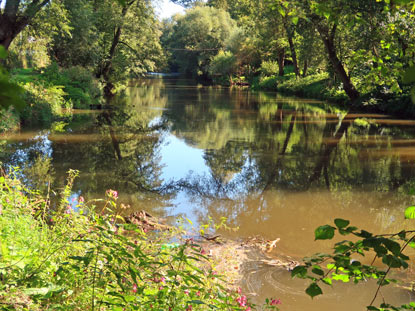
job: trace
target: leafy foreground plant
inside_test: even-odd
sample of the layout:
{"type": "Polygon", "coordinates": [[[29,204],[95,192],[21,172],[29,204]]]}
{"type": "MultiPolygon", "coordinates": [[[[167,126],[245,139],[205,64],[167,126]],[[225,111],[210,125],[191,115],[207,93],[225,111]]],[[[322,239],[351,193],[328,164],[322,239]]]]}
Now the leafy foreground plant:
{"type": "MultiPolygon", "coordinates": [[[[304,259],[304,265],[298,266],[292,271],[292,277],[297,277],[311,280],[311,283],[306,290],[306,293],[313,298],[324,293],[319,285],[320,284],[332,285],[333,280],[338,281],[358,283],[370,279],[376,279],[378,286],[373,298],[366,310],[378,310],[382,311],[391,310],[415,310],[415,301],[407,305],[395,306],[384,302],[378,307],[374,306],[374,302],[380,293],[383,286],[397,282],[397,280],[387,277],[392,269],[407,269],[410,258],[404,253],[408,246],[415,248],[415,231],[411,230],[410,231],[404,230],[394,234],[384,234],[378,235],[350,226],[349,220],[335,219],[334,222],[335,226],[327,225],[318,227],[315,231],[315,240],[329,240],[334,237],[336,231],[342,236],[352,235],[356,241],[345,240],[335,244],[333,254],[329,254],[319,253],[304,259]],[[366,265],[357,260],[358,256],[373,255],[374,257],[370,265],[366,265]],[[379,268],[373,264],[377,258],[381,259],[385,268],[379,268]]],[[[415,219],[415,206],[407,208],[404,215],[406,219],[415,219]]]]}
{"type": "MultiPolygon", "coordinates": [[[[28,189],[13,175],[0,177],[0,310],[178,310],[256,310],[255,306],[249,304],[246,297],[240,290],[227,289],[222,277],[215,273],[208,258],[204,256],[201,247],[184,237],[184,231],[178,228],[166,233],[157,233],[148,235],[136,225],[123,223],[123,219],[120,215],[121,209],[117,207],[117,192],[112,190],[107,191],[105,200],[101,201],[100,213],[96,213],[97,207],[84,202],[82,197],[72,198],[71,187],[78,172],[70,171],[67,186],[63,189],[61,198],[56,206],[51,206],[48,198],[42,198],[35,192],[28,189]],[[182,243],[170,243],[173,239],[182,243]]],[[[268,300],[262,309],[277,310],[276,305],[281,302],[274,300],[268,300]]]]}

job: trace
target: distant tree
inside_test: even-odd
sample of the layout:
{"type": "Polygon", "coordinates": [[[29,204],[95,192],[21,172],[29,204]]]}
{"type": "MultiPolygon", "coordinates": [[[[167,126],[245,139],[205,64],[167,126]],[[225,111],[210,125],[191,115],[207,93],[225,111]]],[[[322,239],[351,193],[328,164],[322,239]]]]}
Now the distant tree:
{"type": "Polygon", "coordinates": [[[212,57],[216,55],[218,51],[224,49],[227,40],[237,28],[236,23],[227,12],[223,10],[205,6],[197,6],[188,10],[184,16],[178,17],[173,28],[173,32],[165,43],[166,47],[172,53],[174,60],[179,66],[180,70],[184,73],[194,76],[202,76],[207,74],[209,65],[212,57]]]}

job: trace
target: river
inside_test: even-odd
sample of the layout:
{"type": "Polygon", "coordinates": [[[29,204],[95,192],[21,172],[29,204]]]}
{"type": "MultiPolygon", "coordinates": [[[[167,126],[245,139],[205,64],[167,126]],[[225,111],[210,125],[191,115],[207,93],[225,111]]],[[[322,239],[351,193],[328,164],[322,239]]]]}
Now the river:
{"type": "MultiPolygon", "coordinates": [[[[329,249],[333,242],[314,242],[314,229],[320,225],[331,224],[335,218],[349,219],[354,226],[378,233],[394,233],[411,226],[411,222],[403,219],[404,208],[414,203],[415,185],[415,121],[397,119],[386,115],[349,113],[323,102],[285,97],[275,93],[257,93],[246,90],[197,85],[185,80],[169,78],[135,80],[125,91],[125,96],[115,101],[113,108],[105,111],[74,111],[72,123],[57,122],[49,128],[34,128],[2,135],[0,161],[9,166],[20,166],[29,184],[44,190],[49,181],[55,189],[62,188],[68,169],[80,170],[80,174],[74,186],[74,199],[81,195],[90,200],[102,197],[107,189],[116,189],[119,193],[119,202],[130,206],[128,211],[145,210],[158,216],[176,219],[179,215],[195,224],[205,224],[210,216],[217,223],[225,216],[229,226],[240,230],[222,232],[232,238],[259,236],[268,239],[281,238],[274,252],[296,259],[329,249]]],[[[256,302],[268,297],[281,298],[281,310],[365,310],[375,291],[375,284],[340,284],[322,288],[325,294],[312,300],[303,293],[307,285],[301,280],[292,280],[288,271],[253,260],[246,268],[243,288],[254,295],[256,302]]],[[[388,302],[399,304],[409,302],[413,297],[409,292],[395,288],[383,291],[388,302]]]]}

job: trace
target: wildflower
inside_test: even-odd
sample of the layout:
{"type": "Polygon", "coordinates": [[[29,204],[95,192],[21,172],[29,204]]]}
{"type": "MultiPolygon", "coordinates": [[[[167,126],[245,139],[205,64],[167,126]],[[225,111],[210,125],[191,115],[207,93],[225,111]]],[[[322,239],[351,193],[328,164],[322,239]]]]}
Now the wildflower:
{"type": "Polygon", "coordinates": [[[83,203],[85,200],[83,196],[81,196],[78,198],[78,202],[80,203],[83,203]]]}
{"type": "Polygon", "coordinates": [[[191,311],[192,309],[192,305],[189,305],[186,309],[186,311],[191,311]]]}
{"type": "Polygon", "coordinates": [[[159,286],[159,291],[163,290],[164,287],[163,286],[159,286]]]}
{"type": "Polygon", "coordinates": [[[203,248],[200,253],[203,255],[207,254],[206,253],[206,252],[203,248]]]}
{"type": "Polygon", "coordinates": [[[134,293],[137,293],[137,288],[138,290],[137,284],[134,284],[132,290],[134,293]]]}
{"type": "Polygon", "coordinates": [[[241,296],[237,298],[236,299],[236,300],[239,304],[240,307],[245,307],[247,302],[247,297],[244,295],[241,296]]]}
{"type": "Polygon", "coordinates": [[[200,291],[197,291],[196,294],[198,296],[202,295],[201,294],[200,291]]]}
{"type": "Polygon", "coordinates": [[[161,277],[160,281],[163,283],[167,282],[166,281],[165,277],[161,277]]]}
{"type": "Polygon", "coordinates": [[[245,310],[246,311],[251,311],[251,307],[248,306],[245,310]]]}
{"type": "Polygon", "coordinates": [[[184,293],[187,295],[189,294],[189,290],[187,289],[183,291],[185,292],[184,293]]]}
{"type": "Polygon", "coordinates": [[[72,207],[68,205],[65,211],[65,214],[71,214],[72,210],[72,207]]]}
{"type": "Polygon", "coordinates": [[[114,190],[109,189],[109,190],[106,191],[106,194],[107,196],[116,200],[118,197],[118,192],[114,190]]]}
{"type": "Polygon", "coordinates": [[[238,287],[237,292],[239,294],[241,294],[242,290],[241,291],[241,287],[238,287]]]}
{"type": "Polygon", "coordinates": [[[281,300],[279,299],[271,299],[270,305],[277,305],[281,304],[281,300]]]}

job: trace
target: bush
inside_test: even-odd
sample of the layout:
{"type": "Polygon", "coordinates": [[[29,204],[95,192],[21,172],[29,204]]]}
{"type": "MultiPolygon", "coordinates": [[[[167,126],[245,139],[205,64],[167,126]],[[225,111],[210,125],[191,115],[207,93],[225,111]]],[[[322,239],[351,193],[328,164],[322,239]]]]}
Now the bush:
{"type": "Polygon", "coordinates": [[[273,76],[278,74],[279,68],[278,63],[275,61],[263,61],[261,64],[260,71],[262,75],[268,77],[273,76]]]}
{"type": "MultiPolygon", "coordinates": [[[[233,310],[251,310],[245,295],[227,288],[221,277],[216,274],[200,246],[183,236],[183,230],[175,229],[166,233],[147,234],[142,228],[132,224],[125,224],[121,215],[123,204],[119,208],[116,203],[118,195],[116,191],[108,190],[100,208],[88,203],[81,197],[70,200],[72,183],[78,172],[70,171],[67,184],[62,192],[61,197],[52,207],[48,200],[28,189],[13,175],[0,177],[0,304],[4,310],[142,310],[233,310]],[[170,243],[174,240],[183,242],[179,244],[170,243]]],[[[277,301],[273,300],[264,307],[268,310],[276,310],[277,301]]]]}
{"type": "Polygon", "coordinates": [[[217,82],[217,80],[223,80],[220,82],[227,82],[228,85],[231,81],[232,75],[236,72],[236,68],[237,64],[236,61],[236,57],[230,52],[219,51],[217,55],[213,57],[210,63],[208,71],[212,78],[217,82]]]}
{"type": "Polygon", "coordinates": [[[72,101],[74,108],[78,108],[85,109],[96,103],[101,94],[98,84],[89,70],[80,66],[75,66],[75,67],[60,69],[55,62],[43,70],[41,77],[46,83],[54,85],[61,85],[66,93],[65,98],[72,101]]]}
{"type": "Polygon", "coordinates": [[[53,120],[70,115],[70,109],[72,109],[72,102],[65,99],[65,93],[62,86],[48,86],[43,84],[42,82],[37,81],[35,82],[29,82],[20,85],[25,89],[24,98],[27,104],[26,107],[20,115],[23,121],[30,124],[36,124],[49,125],[53,120]]]}

